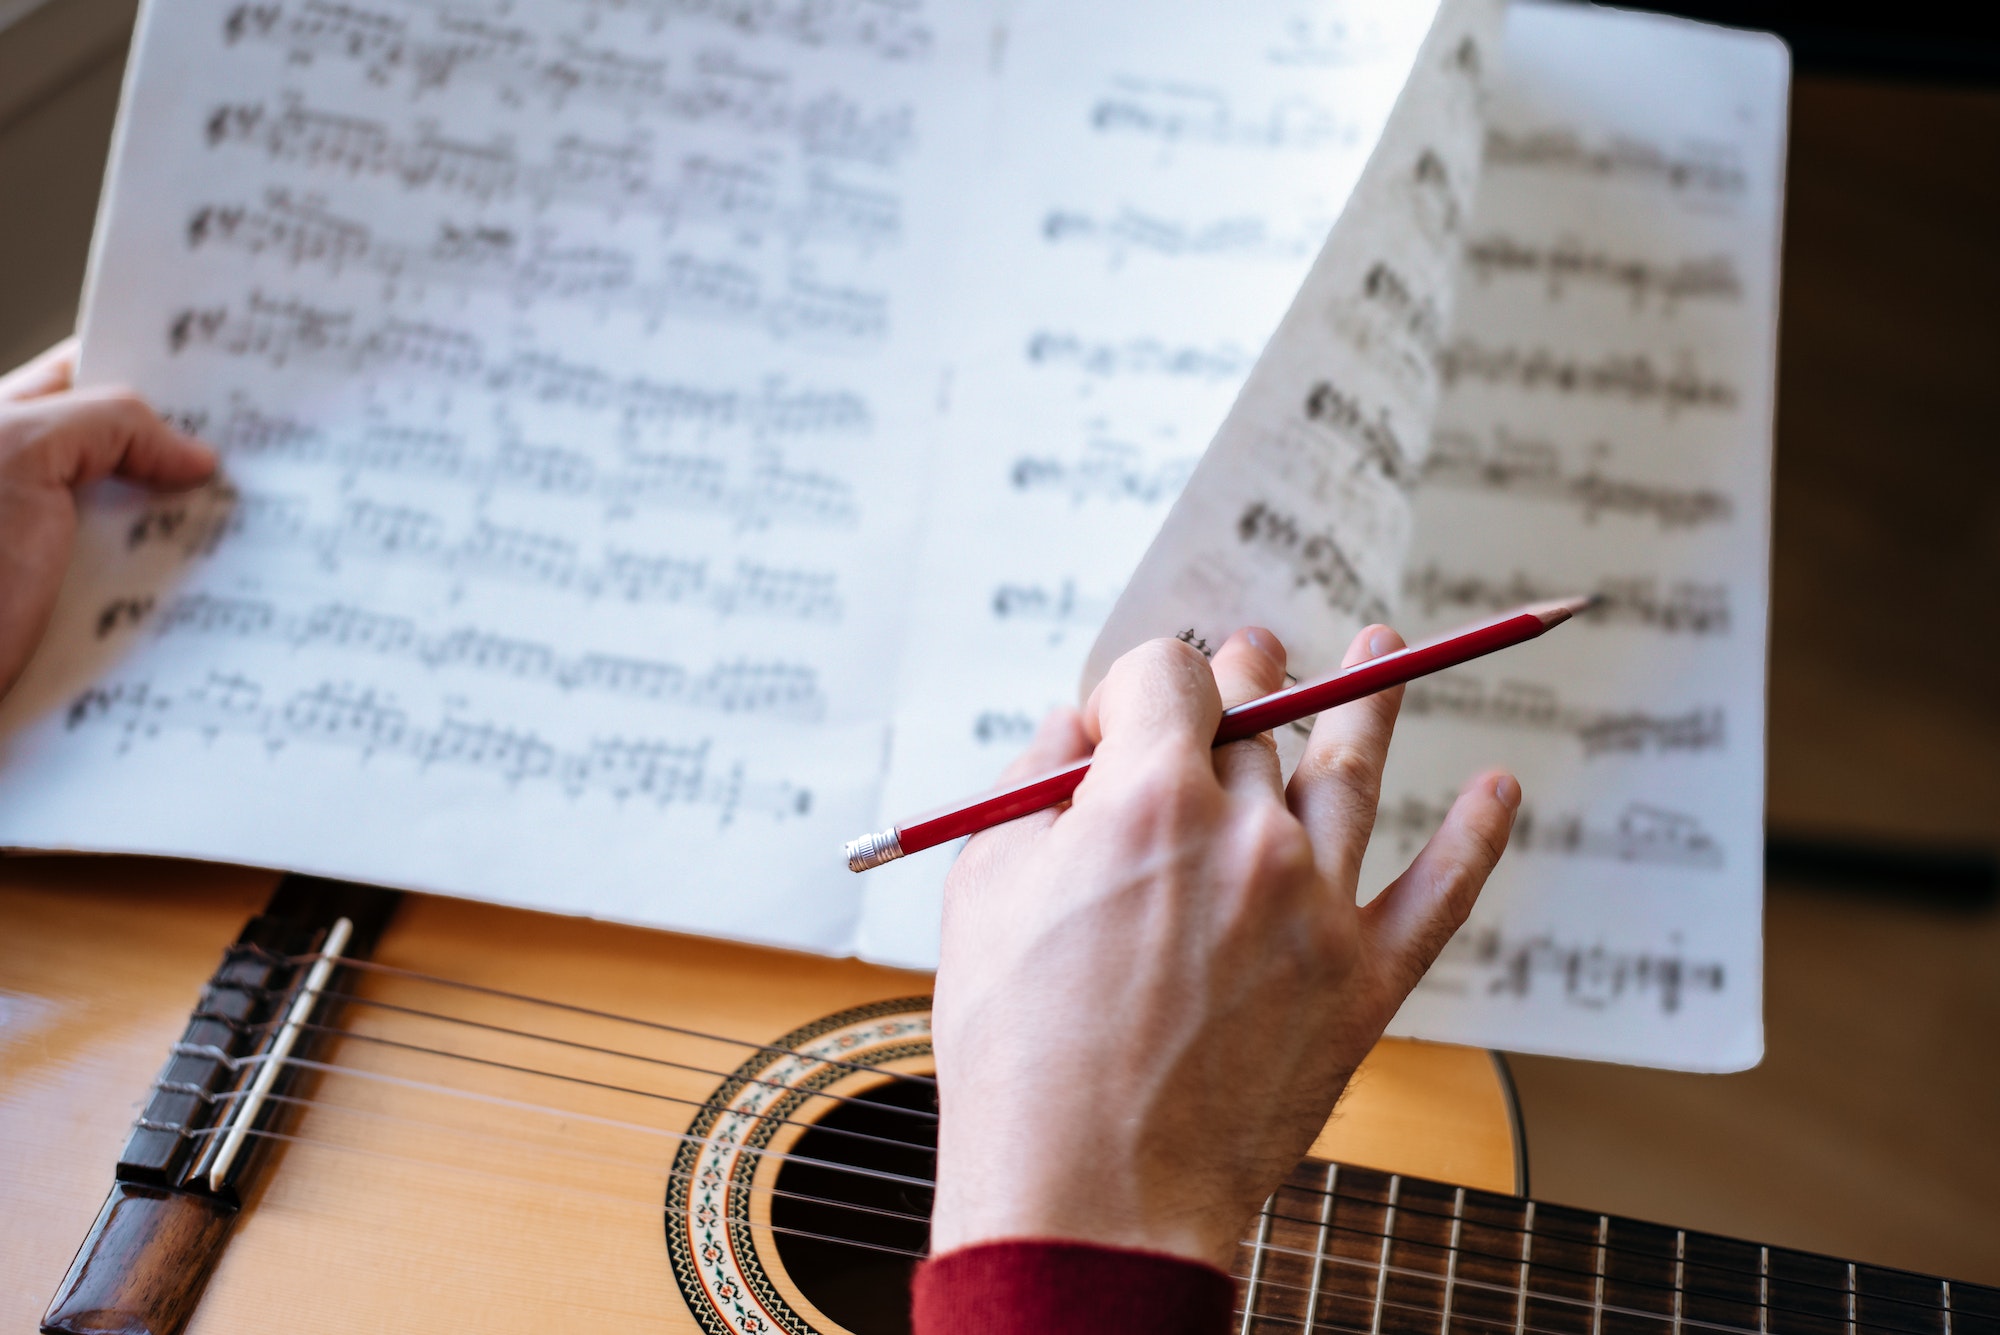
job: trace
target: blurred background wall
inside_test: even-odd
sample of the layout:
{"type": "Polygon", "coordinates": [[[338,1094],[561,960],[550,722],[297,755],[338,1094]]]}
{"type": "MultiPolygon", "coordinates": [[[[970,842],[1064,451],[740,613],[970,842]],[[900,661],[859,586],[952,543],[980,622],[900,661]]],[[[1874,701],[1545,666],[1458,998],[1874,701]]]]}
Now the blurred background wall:
{"type": "MultiPolygon", "coordinates": [[[[2000,48],[1920,5],[1790,32],[1800,65],[1794,92],[1781,338],[1769,750],[1773,860],[1768,911],[1767,1062],[1742,1076],[1698,1077],[1538,1058],[1514,1058],[1539,1197],[2000,1285],[2000,924],[1991,884],[2000,815],[2000,353],[2000,48]]],[[[0,0],[0,365],[13,365],[72,329],[135,0],[0,0]]],[[[1706,15],[1786,28],[1782,5],[1709,4],[1706,15]]]]}

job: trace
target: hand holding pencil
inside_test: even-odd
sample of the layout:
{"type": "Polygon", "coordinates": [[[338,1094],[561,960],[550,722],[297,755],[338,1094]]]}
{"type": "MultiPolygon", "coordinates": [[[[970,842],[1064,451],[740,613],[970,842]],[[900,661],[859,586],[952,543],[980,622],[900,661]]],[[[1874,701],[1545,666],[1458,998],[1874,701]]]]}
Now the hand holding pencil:
{"type": "MultiPolygon", "coordinates": [[[[1520,607],[1414,646],[1403,647],[1330,674],[1223,710],[1213,743],[1218,747],[1256,735],[1539,636],[1591,605],[1593,598],[1580,596],[1520,607]]],[[[1087,758],[1027,780],[848,842],[844,851],[851,871],[860,872],[1069,800],[1091,767],[1087,758]]]]}

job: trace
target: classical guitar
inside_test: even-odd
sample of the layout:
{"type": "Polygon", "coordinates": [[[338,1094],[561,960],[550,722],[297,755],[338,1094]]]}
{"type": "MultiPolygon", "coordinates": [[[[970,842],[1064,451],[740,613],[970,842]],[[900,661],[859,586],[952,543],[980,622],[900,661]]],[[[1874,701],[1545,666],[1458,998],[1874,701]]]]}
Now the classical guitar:
{"type": "MultiPolygon", "coordinates": [[[[0,864],[0,1153],[10,1189],[0,1220],[0,1322],[62,1332],[649,1329],[741,1335],[901,1331],[908,1276],[926,1243],[935,1108],[924,976],[607,925],[234,869],[116,859],[13,859],[0,864]]],[[[1478,1051],[1385,1041],[1306,1160],[1267,1204],[1238,1255],[1243,1330],[1458,1335],[2000,1335],[2000,1291],[1531,1202],[1504,1070],[1478,1051]]]]}

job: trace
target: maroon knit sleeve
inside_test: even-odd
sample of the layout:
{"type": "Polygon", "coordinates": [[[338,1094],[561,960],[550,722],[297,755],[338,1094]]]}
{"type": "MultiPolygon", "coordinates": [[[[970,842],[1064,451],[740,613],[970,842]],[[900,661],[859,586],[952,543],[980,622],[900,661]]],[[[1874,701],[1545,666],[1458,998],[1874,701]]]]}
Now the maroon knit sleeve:
{"type": "Polygon", "coordinates": [[[1221,1335],[1230,1328],[1234,1298],[1234,1282],[1220,1270],[1192,1261],[1162,1254],[1055,1240],[1004,1240],[965,1247],[924,1263],[915,1274],[913,1297],[914,1335],[1146,1335],[1221,1335]]]}

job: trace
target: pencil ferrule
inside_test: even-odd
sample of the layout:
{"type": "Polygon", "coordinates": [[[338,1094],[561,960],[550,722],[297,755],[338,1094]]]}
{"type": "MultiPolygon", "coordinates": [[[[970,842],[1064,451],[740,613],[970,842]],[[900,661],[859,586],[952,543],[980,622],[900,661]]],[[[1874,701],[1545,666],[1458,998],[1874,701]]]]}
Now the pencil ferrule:
{"type": "Polygon", "coordinates": [[[885,831],[872,833],[850,841],[844,847],[850,871],[859,873],[901,858],[904,854],[898,829],[892,828],[885,831]]]}

